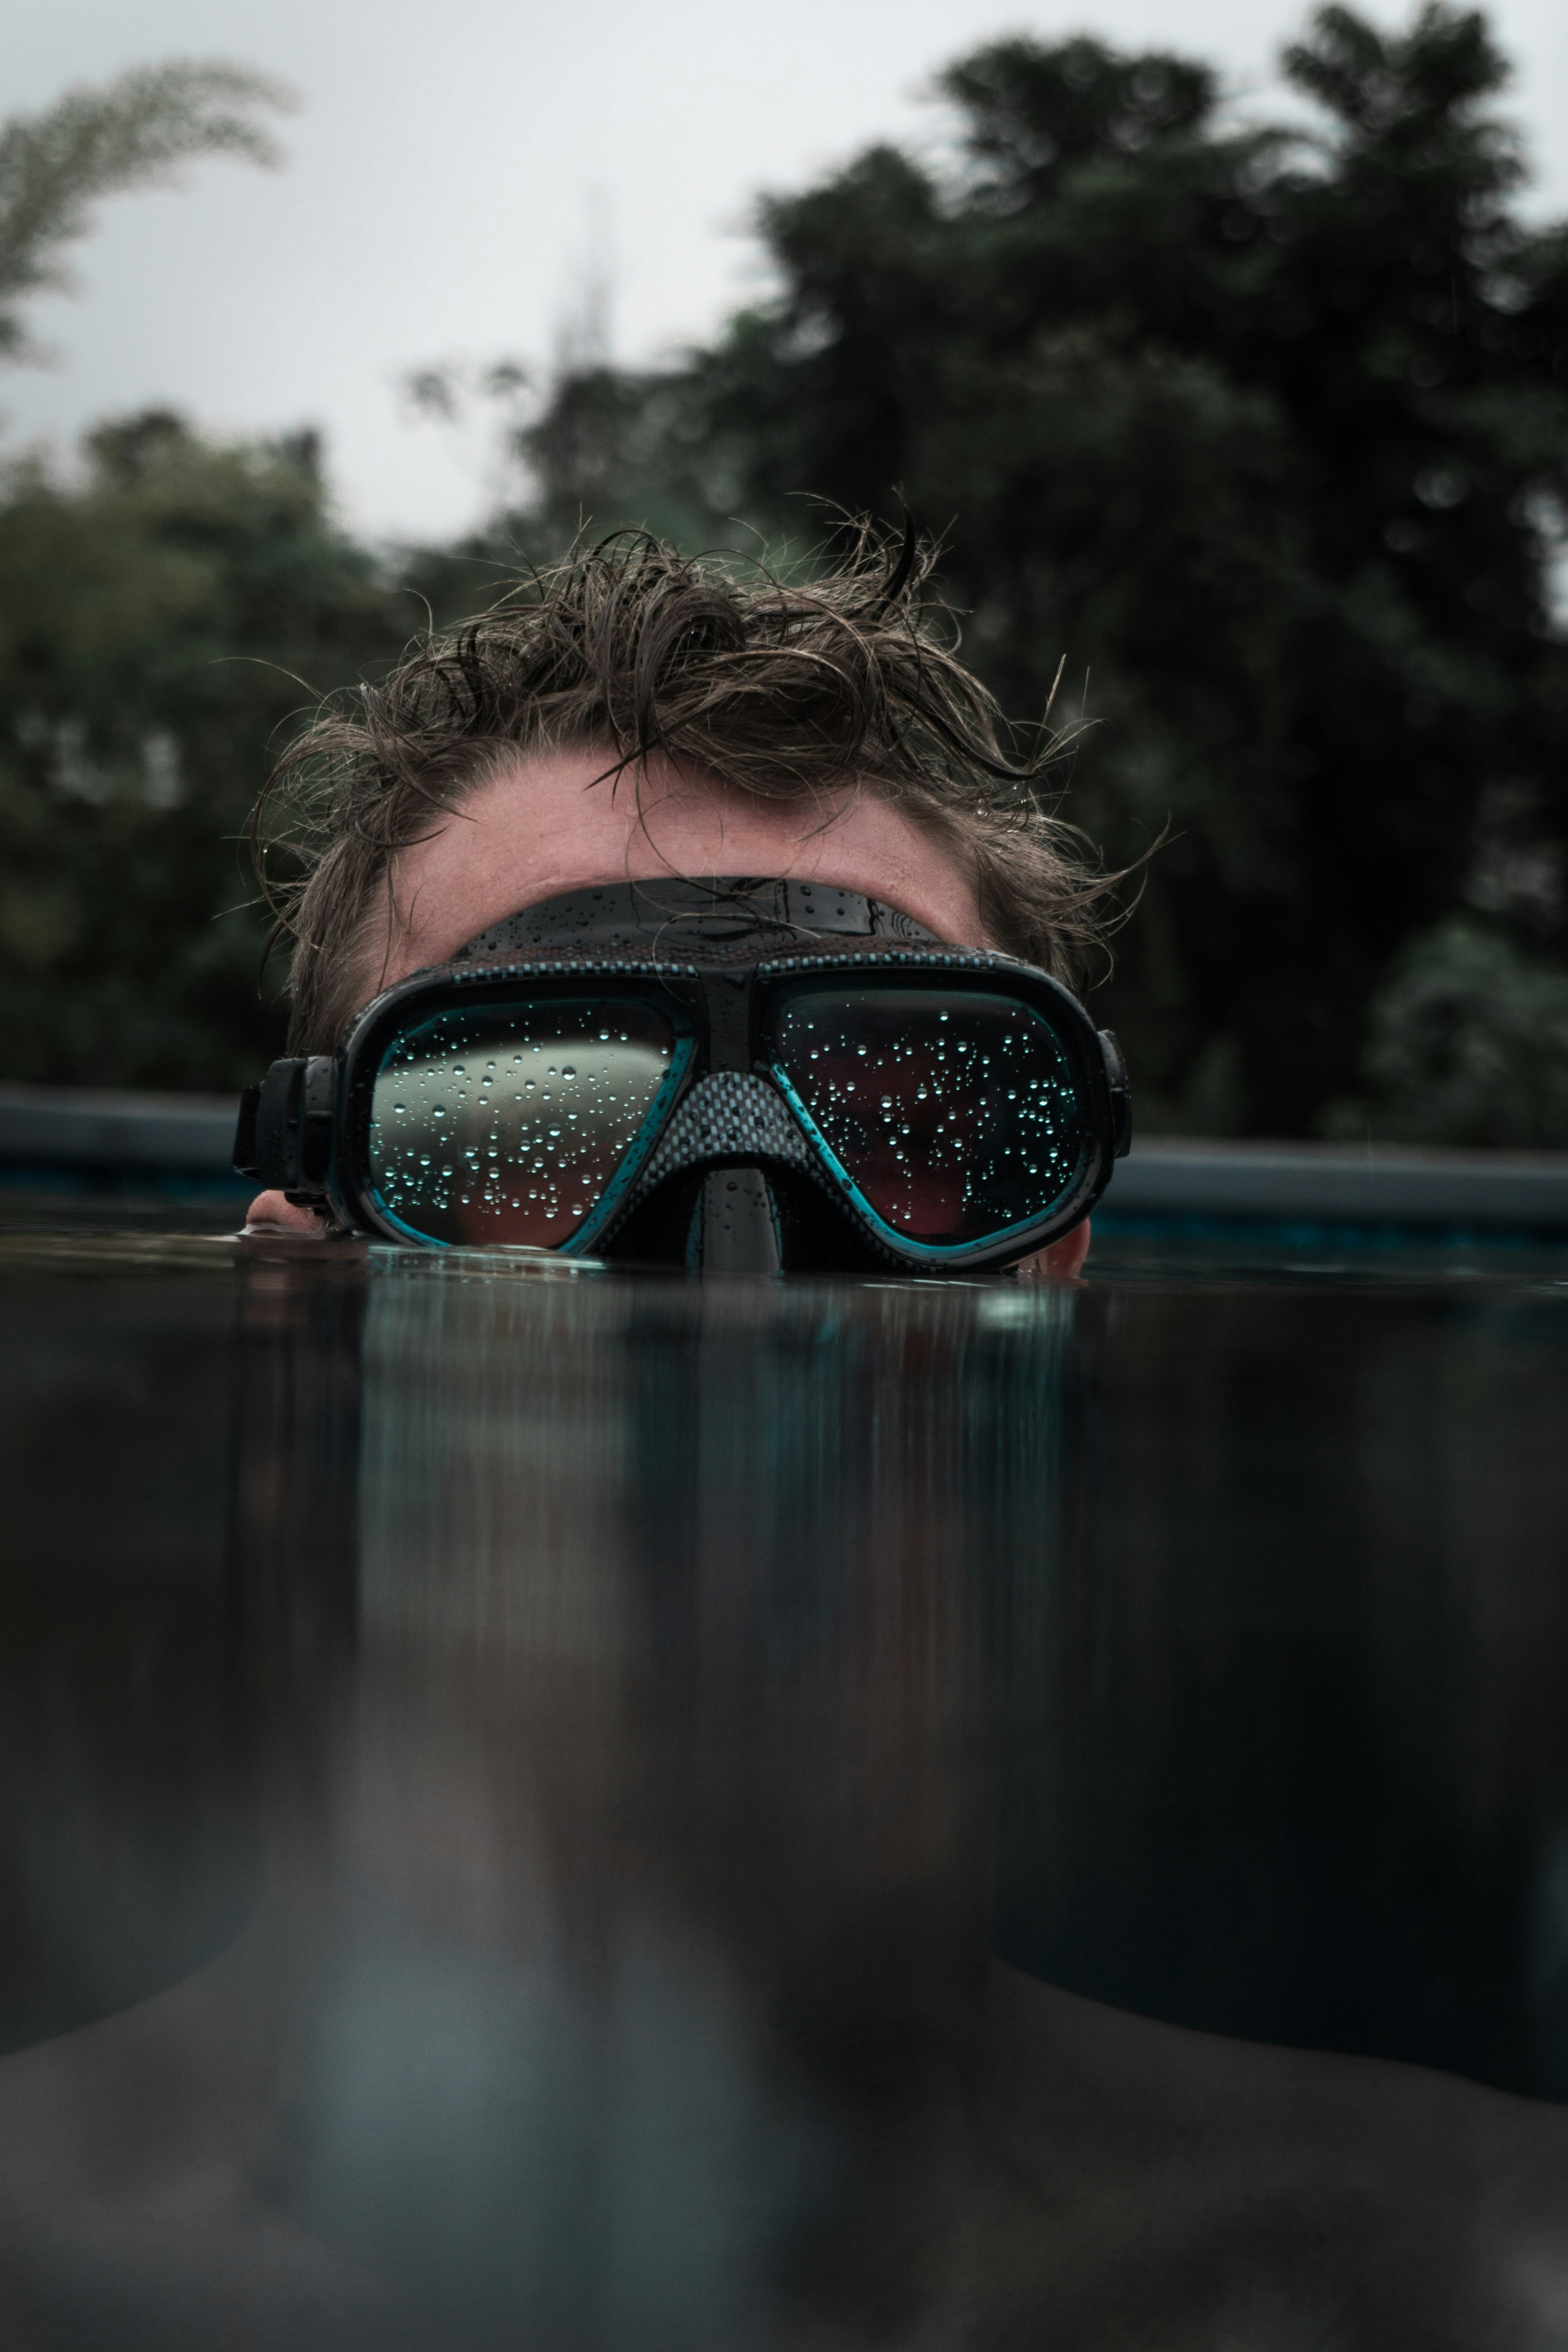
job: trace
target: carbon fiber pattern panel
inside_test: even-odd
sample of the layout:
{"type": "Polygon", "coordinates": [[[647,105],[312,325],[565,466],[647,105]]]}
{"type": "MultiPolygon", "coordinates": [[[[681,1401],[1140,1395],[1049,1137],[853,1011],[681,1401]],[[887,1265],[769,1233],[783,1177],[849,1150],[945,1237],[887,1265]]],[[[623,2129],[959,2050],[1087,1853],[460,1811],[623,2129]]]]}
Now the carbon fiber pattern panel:
{"type": "Polygon", "coordinates": [[[814,1155],[780,1097],[763,1078],[748,1074],[722,1071],[701,1079],[681,1104],[637,1184],[641,1195],[668,1176],[719,1158],[747,1162],[760,1159],[785,1164],[814,1175],[819,1173],[814,1155]]]}

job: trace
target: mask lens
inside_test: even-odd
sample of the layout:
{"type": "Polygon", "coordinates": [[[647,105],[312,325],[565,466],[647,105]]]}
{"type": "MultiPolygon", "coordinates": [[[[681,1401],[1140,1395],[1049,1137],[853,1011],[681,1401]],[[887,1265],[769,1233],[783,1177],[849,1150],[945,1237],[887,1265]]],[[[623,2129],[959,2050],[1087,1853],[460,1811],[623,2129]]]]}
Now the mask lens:
{"type": "Polygon", "coordinates": [[[671,1021],[646,1003],[606,997],[451,1008],[398,1036],[385,1053],[374,1081],[369,1142],[369,1171],[384,1208],[419,1239],[465,1244],[521,1244],[558,1248],[589,1223],[635,1143],[672,1068],[678,1039],[671,1021]]]}
{"type": "Polygon", "coordinates": [[[1082,1108],[1065,1051],[1047,1019],[1020,1001],[1000,994],[897,990],[800,991],[784,999],[774,1027],[779,1072],[876,1216],[902,1237],[936,1246],[973,1243],[1042,1216],[1066,1195],[1077,1173],[1087,1138],[1082,1108]]]}

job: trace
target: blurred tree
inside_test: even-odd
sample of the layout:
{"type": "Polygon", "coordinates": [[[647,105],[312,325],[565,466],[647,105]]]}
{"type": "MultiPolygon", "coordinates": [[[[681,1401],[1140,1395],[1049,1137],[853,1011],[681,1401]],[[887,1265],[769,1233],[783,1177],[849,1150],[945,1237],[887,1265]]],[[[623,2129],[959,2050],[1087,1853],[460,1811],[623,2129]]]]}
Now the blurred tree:
{"type": "MultiPolygon", "coordinates": [[[[519,556],[547,559],[579,530],[640,521],[689,546],[809,546],[827,527],[810,496],[890,514],[897,487],[950,541],[948,577],[973,659],[1013,712],[1038,711],[1064,652],[1069,709],[1101,720],[1079,759],[1069,811],[1122,863],[1173,823],[1098,1008],[1131,1045],[1145,1128],[1560,1140],[1564,852],[1568,840],[1568,646],[1551,586],[1568,533],[1568,231],[1529,233],[1514,210],[1521,159],[1489,109],[1505,72],[1480,16],[1428,5],[1400,33],[1328,8],[1286,64],[1323,120],[1321,134],[1227,126],[1207,68],[1169,55],[1121,56],[1094,41],[993,43],[942,78],[961,136],[944,173],[877,147],[826,183],[762,207],[779,290],[676,367],[621,372],[586,344],[521,430],[526,379],[514,364],[470,384],[428,369],[407,392],[436,415],[475,394],[510,418],[532,488],[489,533],[409,558],[401,575],[442,620],[482,603],[519,556]]],[[[8,1076],[226,1086],[271,1051],[281,1024],[257,997],[260,915],[216,916],[251,894],[237,837],[279,726],[394,651],[423,610],[333,526],[310,437],[228,449],[157,414],[102,429],[79,485],[23,463],[0,482],[0,1063],[8,1076]]],[[[19,300],[51,281],[93,198],[210,151],[267,154],[253,112],[282,93],[228,67],[142,72],[0,131],[0,351],[22,354],[19,300]]]]}
{"type": "Polygon", "coordinates": [[[155,412],[100,430],[88,443],[86,481],[65,488],[36,463],[14,468],[0,503],[0,1072],[10,1078],[201,1088],[245,1083],[282,1045],[283,1017],[259,989],[266,929],[243,844],[248,813],[279,730],[317,697],[391,655],[422,615],[331,522],[313,435],[233,448],[201,440],[176,416],[155,412]]]}
{"type": "Polygon", "coordinates": [[[1495,928],[1458,914],[1405,944],[1374,1001],[1363,1068],[1368,1098],[1332,1106],[1324,1121],[1326,1132],[1355,1140],[1373,1135],[1405,1141],[1520,1148],[1568,1147],[1568,972],[1532,955],[1495,928]]]}
{"type": "MultiPolygon", "coordinates": [[[[37,458],[14,462],[0,480],[0,1070],[11,1077],[186,1087],[236,1084],[281,1045],[282,1017],[263,1004],[258,983],[266,926],[255,908],[219,919],[254,896],[239,842],[274,730],[320,686],[339,685],[363,657],[392,650],[401,627],[370,557],[350,546],[330,523],[313,436],[230,449],[200,441],[177,416],[156,412],[102,429],[89,441],[85,480],[67,488],[37,458]]],[[[29,358],[18,305],[30,292],[64,283],[62,251],[88,229],[94,199],[167,180],[181,162],[217,152],[270,164],[277,151],[254,119],[258,108],[291,102],[281,86],[232,65],[180,63],[133,71],[0,128],[0,357],[29,358]]]]}
{"type": "Polygon", "coordinates": [[[277,146],[252,119],[257,107],[288,108],[294,100],[283,85],[247,69],[223,63],[178,62],[125,72],[103,89],[74,89],[41,115],[14,118],[0,126],[0,356],[28,355],[17,304],[27,294],[68,283],[61,265],[62,249],[87,233],[94,200],[142,186],[166,184],[180,163],[200,155],[228,152],[266,166],[278,162],[277,146]]]}
{"type": "Polygon", "coordinates": [[[1013,712],[1038,710],[1064,651],[1077,708],[1104,721],[1081,754],[1070,811],[1122,862],[1173,822],[1100,1007],[1129,1040],[1148,1121],[1225,1132],[1297,1133],[1347,1118],[1347,1097],[1383,1083],[1362,1057],[1381,989],[1408,987],[1400,950],[1465,905],[1521,952],[1560,956],[1568,803],[1568,646],[1552,608],[1552,569],[1568,520],[1568,232],[1528,233],[1510,205],[1523,171],[1513,138],[1486,110],[1506,72],[1480,16],[1430,5],[1400,34],[1329,7],[1285,66],[1326,117],[1321,135],[1224,127],[1212,73],[1172,55],[1120,56],[1093,40],[995,43],[942,77],[962,128],[962,153],[945,177],[879,147],[821,186],[762,206],[780,291],[675,372],[567,378],[525,442],[539,484],[533,526],[678,519],[684,537],[741,542],[728,516],[776,535],[811,527],[798,492],[888,514],[898,485],[921,517],[950,531],[949,587],[968,614],[968,651],[1013,712]]]}

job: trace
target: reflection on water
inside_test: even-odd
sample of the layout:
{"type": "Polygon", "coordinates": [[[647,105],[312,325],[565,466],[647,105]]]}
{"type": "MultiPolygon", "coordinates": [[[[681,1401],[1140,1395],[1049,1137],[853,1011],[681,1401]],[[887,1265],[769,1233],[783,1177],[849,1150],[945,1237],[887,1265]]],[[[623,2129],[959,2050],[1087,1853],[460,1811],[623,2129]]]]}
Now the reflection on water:
{"type": "Polygon", "coordinates": [[[49,1240],[0,1244],[11,1557],[3,1620],[0,2298],[7,2346],[623,2347],[1553,2347],[1568,2336],[1568,1564],[1563,1559],[1568,1297],[1561,1265],[1455,1287],[1106,1280],[1082,1287],[640,1279],[480,1256],[49,1240]]]}
{"type": "Polygon", "coordinates": [[[1568,1849],[1568,1287],[1467,1299],[1438,1296],[1146,1297],[1092,1379],[1094,1434],[1103,1450],[1079,1550],[1084,1605],[1052,1706],[1024,1704],[1003,1843],[1002,1942],[1018,1963],[1048,1979],[1187,2025],[1450,2066],[1501,2086],[1568,2099],[1568,1973],[1560,1856],[1568,1849]]]}
{"type": "Polygon", "coordinates": [[[0,1597],[0,2051],[29,2042],[140,1999],[205,1960],[235,1935],[259,1893],[259,1848],[235,1831],[243,1800],[243,1736],[224,1563],[228,1457],[234,1436],[232,1286],[122,1279],[108,1286],[0,1281],[0,1446],[4,1447],[5,1567],[0,1597]]]}

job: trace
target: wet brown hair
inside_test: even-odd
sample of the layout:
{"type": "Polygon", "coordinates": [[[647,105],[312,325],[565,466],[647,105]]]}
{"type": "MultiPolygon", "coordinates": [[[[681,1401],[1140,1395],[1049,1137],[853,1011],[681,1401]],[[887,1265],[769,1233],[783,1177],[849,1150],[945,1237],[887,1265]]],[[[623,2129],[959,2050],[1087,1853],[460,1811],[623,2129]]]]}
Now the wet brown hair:
{"type": "Polygon", "coordinates": [[[479,618],[416,643],[382,683],[329,703],[283,755],[261,798],[253,837],[264,888],[283,931],[292,934],[290,1050],[327,1053],[377,983],[367,963],[372,916],[390,885],[394,859],[500,766],[532,750],[602,748],[606,785],[656,756],[715,774],[741,792],[821,807],[847,780],[876,791],[943,842],[971,879],[988,933],[997,944],[1072,983],[1102,927],[1102,907],[1114,880],[1086,861],[1080,838],[1041,804],[1040,787],[1065,743],[1042,721],[1028,757],[1008,757],[1014,739],[991,695],[956,656],[953,620],[931,588],[936,551],[907,532],[900,545],[865,526],[837,564],[795,582],[733,560],[688,559],[645,533],[620,533],[521,580],[479,618]],[[304,867],[288,887],[268,879],[267,850],[282,838],[304,867]]]}

